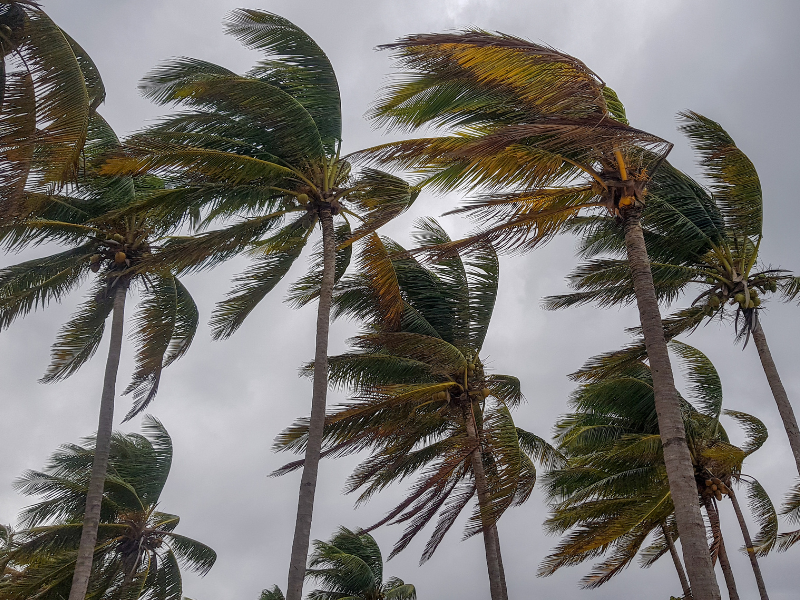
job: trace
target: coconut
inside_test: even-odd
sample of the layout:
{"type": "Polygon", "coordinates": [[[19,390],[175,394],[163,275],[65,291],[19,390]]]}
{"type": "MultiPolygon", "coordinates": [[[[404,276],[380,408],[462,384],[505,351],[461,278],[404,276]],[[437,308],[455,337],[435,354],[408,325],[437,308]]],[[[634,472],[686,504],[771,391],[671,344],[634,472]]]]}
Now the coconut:
{"type": "Polygon", "coordinates": [[[99,271],[101,267],[101,263],[99,262],[95,262],[90,265],[90,270],[95,273],[99,271]]]}
{"type": "Polygon", "coordinates": [[[761,300],[761,299],[757,297],[752,300],[752,302],[755,308],[756,307],[760,306],[762,301],[761,300]]]}
{"type": "Polygon", "coordinates": [[[709,299],[708,304],[714,309],[718,309],[720,305],[720,299],[717,295],[712,295],[709,299]]]}
{"type": "Polygon", "coordinates": [[[124,238],[122,235],[118,234],[114,234],[111,238],[119,243],[123,243],[124,242],[124,238]]]}
{"type": "Polygon", "coordinates": [[[709,479],[705,480],[705,484],[708,488],[709,487],[713,484],[713,481],[709,479]]]}
{"type": "Polygon", "coordinates": [[[744,293],[737,293],[734,297],[735,302],[740,304],[744,304],[746,299],[744,293]]]}
{"type": "Polygon", "coordinates": [[[491,395],[491,390],[488,388],[483,388],[482,390],[482,394],[484,398],[489,397],[487,396],[491,395]]]}
{"type": "Polygon", "coordinates": [[[305,205],[309,203],[309,197],[306,193],[302,193],[297,196],[297,200],[301,205],[305,205]]]}
{"type": "Polygon", "coordinates": [[[116,253],[115,254],[114,260],[116,264],[120,265],[125,263],[127,257],[125,253],[121,251],[120,251],[116,253]]]}
{"type": "Polygon", "coordinates": [[[712,491],[716,491],[718,490],[718,486],[716,484],[712,484],[711,487],[712,491]]]}
{"type": "Polygon", "coordinates": [[[620,199],[619,203],[619,207],[627,207],[633,205],[636,199],[632,196],[624,196],[620,199]]]}
{"type": "Polygon", "coordinates": [[[718,489],[714,494],[718,502],[722,500],[722,494],[718,489]]]}

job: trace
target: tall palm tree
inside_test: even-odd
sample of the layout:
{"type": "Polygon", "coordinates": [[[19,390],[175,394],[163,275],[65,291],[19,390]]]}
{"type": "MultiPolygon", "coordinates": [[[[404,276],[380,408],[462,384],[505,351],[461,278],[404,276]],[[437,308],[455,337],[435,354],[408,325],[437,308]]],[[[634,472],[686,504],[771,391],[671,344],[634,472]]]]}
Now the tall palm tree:
{"type": "MultiPolygon", "coordinates": [[[[537,478],[533,458],[550,466],[561,458],[544,440],[515,426],[508,409],[523,401],[518,378],[489,373],[480,357],[495,303],[499,274],[498,258],[490,244],[484,244],[469,254],[455,255],[428,268],[417,261],[395,242],[373,235],[366,240],[358,273],[341,281],[334,303],[336,314],[356,317],[366,325],[362,334],[352,340],[353,352],[329,358],[331,383],[352,388],[352,400],[329,413],[324,430],[323,455],[344,455],[370,448],[371,455],[352,473],[346,491],[361,490],[360,503],[389,485],[417,472],[419,476],[408,497],[368,531],[386,523],[410,523],[389,557],[396,555],[438,514],[438,522],[422,556],[422,563],[431,557],[454,522],[476,494],[479,504],[467,526],[467,535],[483,533],[492,600],[508,598],[496,522],[508,507],[526,501],[537,478]]],[[[308,442],[308,421],[300,421],[277,437],[276,449],[301,451],[308,442]]],[[[425,248],[451,241],[434,219],[419,220],[415,239],[425,248]]],[[[301,466],[302,460],[280,469],[280,474],[301,466]]]]}
{"type": "MultiPolygon", "coordinates": [[[[180,517],[157,510],[160,497],[169,474],[173,454],[170,436],[158,420],[146,416],[143,427],[145,435],[116,433],[112,437],[99,530],[88,594],[96,599],[129,598],[150,598],[154,600],[182,600],[181,567],[204,574],[213,566],[217,555],[211,548],[191,538],[175,533],[180,517]]],[[[15,569],[14,576],[0,582],[0,597],[10,600],[37,598],[44,600],[62,599],[67,595],[75,568],[84,512],[95,451],[95,440],[90,438],[83,445],[65,444],[54,454],[43,471],[27,471],[15,484],[24,495],[39,496],[41,501],[25,509],[21,516],[22,529],[16,532],[12,543],[4,550],[0,550],[0,564],[15,569]]]]}
{"type": "Polygon", "coordinates": [[[672,145],[659,138],[630,126],[618,96],[582,62],[559,51],[507,35],[472,30],[445,34],[412,35],[386,47],[395,50],[406,73],[378,102],[374,115],[377,120],[395,128],[410,129],[426,126],[445,128],[444,135],[386,144],[367,153],[375,161],[426,173],[428,184],[439,189],[478,188],[492,193],[461,208],[481,220],[482,227],[474,236],[442,248],[443,255],[465,245],[491,240],[502,250],[527,251],[560,233],[583,210],[605,210],[621,222],[648,355],[653,372],[660,433],[664,441],[665,463],[676,507],[676,517],[692,587],[698,597],[717,600],[720,596],[706,547],[704,523],[697,503],[690,456],[640,222],[651,178],[664,176],[658,169],[672,145]]]}
{"type": "MultiPolygon", "coordinates": [[[[754,165],[719,124],[697,113],[681,113],[682,129],[698,154],[703,174],[711,182],[710,194],[696,185],[697,210],[671,214],[661,211],[661,217],[645,223],[647,246],[654,258],[653,269],[657,296],[663,301],[674,300],[691,286],[700,291],[690,308],[678,311],[664,320],[668,338],[696,329],[701,323],[714,319],[735,322],[737,339],[752,335],[791,446],[797,469],[800,474],[800,428],[772,357],[761,322],[762,300],[776,292],[787,301],[796,299],[800,293],[800,279],[783,270],[766,266],[760,262],[759,250],[763,236],[763,201],[759,178],[754,165]],[[676,225],[691,231],[690,238],[702,243],[676,244],[673,229],[676,225]]],[[[577,293],[547,298],[544,306],[554,309],[591,302],[605,306],[632,302],[635,294],[631,281],[631,272],[626,260],[607,257],[624,254],[625,247],[620,235],[602,223],[588,219],[578,225],[585,235],[581,254],[590,260],[577,268],[570,276],[570,283],[577,293]]],[[[638,344],[625,353],[631,358],[644,353],[643,344],[638,344]]]]}
{"type": "MultiPolygon", "coordinates": [[[[649,566],[669,551],[681,579],[684,595],[692,596],[674,547],[674,506],[666,480],[661,442],[657,432],[651,372],[646,363],[630,363],[622,372],[581,385],[570,399],[575,412],[561,419],[557,426],[559,447],[569,459],[568,466],[548,474],[548,492],[556,504],[546,526],[552,532],[569,534],[543,563],[539,573],[547,576],[562,567],[610,553],[582,582],[584,587],[598,587],[620,572],[640,554],[643,566],[649,566]],[[651,534],[656,536],[653,544],[642,550],[642,545],[651,534]]],[[[681,401],[694,467],[697,497],[706,509],[711,523],[714,561],[719,557],[731,598],[738,597],[720,529],[717,503],[727,494],[732,501],[763,600],[767,595],[756,556],[768,553],[776,543],[777,514],[759,481],[742,473],[743,460],[762,446],[768,434],[763,424],[750,414],[722,409],[722,386],[718,375],[709,359],[693,347],[673,341],[670,345],[684,364],[693,404],[681,401]],[[733,483],[746,485],[751,508],[762,529],[752,542],[733,488],[733,483]],[[742,448],[732,445],[719,419],[724,415],[736,420],[746,434],[742,448]]]]}
{"type": "Polygon", "coordinates": [[[79,158],[88,133],[90,117],[105,97],[105,90],[98,71],[88,54],[68,35],[56,25],[34,0],[0,0],[0,160],[0,223],[12,219],[21,207],[25,191],[34,188],[41,190],[73,180],[77,174],[79,158]]]}
{"type": "Polygon", "coordinates": [[[192,58],[174,59],[147,75],[141,89],[155,102],[179,104],[187,108],[129,140],[132,156],[107,167],[115,172],[154,171],[172,179],[171,187],[144,204],[167,222],[183,223],[191,219],[205,227],[219,220],[227,221],[226,227],[187,240],[176,239],[160,259],[177,269],[210,266],[247,250],[256,260],[253,266],[236,280],[236,287],[218,307],[211,321],[215,338],[228,338],[289,270],[316,229],[321,229],[322,241],[312,272],[295,286],[293,298],[298,305],[319,298],[311,418],[313,432],[300,485],[297,518],[289,569],[288,600],[300,600],[308,550],[327,389],[327,353],[331,296],[334,283],[346,271],[351,252],[349,244],[401,213],[415,200],[416,192],[400,179],[373,169],[352,176],[350,162],[340,155],[342,139],[340,94],[336,77],[327,55],[303,30],[280,16],[256,10],[235,10],[226,21],[226,32],[265,55],[245,76],[217,65],[192,58]],[[351,218],[361,224],[351,232],[351,218]]]}
{"type": "Polygon", "coordinates": [[[129,291],[138,291],[143,298],[135,318],[133,339],[137,346],[136,369],[126,393],[132,393],[135,400],[127,419],[142,411],[156,396],[163,368],[185,354],[197,329],[198,310],[188,291],[169,268],[159,264],[160,244],[170,229],[144,209],[121,216],[116,214],[163,184],[151,177],[107,177],[98,172],[107,155],[119,150],[119,140],[98,114],[91,119],[90,138],[86,148],[86,163],[79,182],[60,194],[26,196],[25,212],[35,215],[0,229],[0,239],[12,249],[45,241],[64,244],[67,250],[0,269],[0,330],[9,326],[14,320],[54,301],[58,302],[93,277],[89,297],[62,328],[53,347],[51,363],[42,382],[56,382],[71,375],[93,356],[101,342],[107,319],[111,315],[111,334],[102,392],[92,475],[88,490],[82,537],[70,600],[83,600],[88,585],[99,522],[113,423],[115,387],[121,352],[125,306],[129,291]]]}

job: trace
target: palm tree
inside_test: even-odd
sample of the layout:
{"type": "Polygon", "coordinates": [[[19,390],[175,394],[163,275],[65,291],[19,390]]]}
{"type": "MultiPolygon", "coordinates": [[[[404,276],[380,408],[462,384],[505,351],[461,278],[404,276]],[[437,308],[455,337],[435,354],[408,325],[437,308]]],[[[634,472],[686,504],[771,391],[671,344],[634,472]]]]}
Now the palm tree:
{"type": "MultiPolygon", "coordinates": [[[[582,384],[570,399],[575,412],[561,419],[557,426],[559,447],[568,457],[569,465],[548,475],[548,492],[556,504],[546,526],[552,532],[569,534],[543,563],[539,574],[550,575],[558,569],[609,553],[611,555],[582,580],[583,587],[598,587],[629,565],[640,551],[642,566],[649,566],[669,551],[682,582],[684,597],[692,597],[675,549],[674,506],[666,480],[661,442],[657,432],[650,367],[641,362],[631,364],[615,375],[582,384]],[[641,546],[650,535],[655,535],[654,543],[642,551],[641,546]]],[[[762,598],[768,598],[756,556],[767,554],[776,542],[777,516],[767,494],[757,480],[742,473],[742,461],[766,442],[767,430],[758,419],[744,412],[723,410],[721,380],[709,359],[695,348],[675,341],[670,344],[684,365],[694,405],[684,400],[682,406],[694,467],[697,495],[711,519],[713,560],[720,559],[731,599],[738,597],[720,529],[717,503],[728,494],[738,518],[762,598]],[[762,529],[752,542],[733,488],[733,483],[746,485],[752,510],[762,529]],[[744,430],[745,442],[741,448],[732,445],[719,419],[723,415],[733,418],[744,430]]]]}
{"type": "MultiPolygon", "coordinates": [[[[212,567],[217,554],[206,545],[175,532],[179,516],[158,511],[159,500],[169,474],[173,454],[171,438],[159,420],[147,416],[143,425],[145,435],[116,433],[112,437],[99,532],[88,594],[93,598],[151,598],[155,600],[182,600],[181,566],[204,575],[212,567]]],[[[10,600],[37,598],[44,600],[65,598],[74,572],[95,451],[95,439],[89,438],[83,445],[65,444],[54,454],[43,471],[27,471],[15,484],[24,495],[40,496],[42,500],[24,510],[21,516],[22,529],[15,534],[13,541],[0,555],[0,564],[13,567],[18,573],[7,582],[0,581],[0,597],[10,600]]]]}
{"type": "MultiPolygon", "coordinates": [[[[316,589],[307,595],[308,600],[330,600],[335,599],[362,600],[416,600],[416,591],[413,585],[407,584],[401,579],[393,577],[383,582],[383,562],[380,549],[372,536],[364,531],[353,531],[341,526],[329,542],[314,540],[315,551],[311,555],[306,577],[321,583],[324,589],[316,589]]],[[[259,600],[284,600],[283,594],[276,585],[270,590],[263,590],[259,600]]]]}
{"type": "Polygon", "coordinates": [[[197,327],[198,310],[188,291],[172,272],[159,263],[160,243],[170,230],[150,213],[141,210],[119,217],[116,212],[129,206],[161,184],[153,177],[121,178],[104,176],[97,171],[106,157],[119,149],[119,142],[111,129],[99,115],[93,115],[86,152],[86,165],[81,179],[64,194],[26,196],[25,210],[36,215],[0,230],[0,239],[12,249],[46,241],[64,244],[67,250],[0,269],[0,329],[7,327],[16,319],[65,296],[82,285],[92,272],[93,284],[88,298],[61,330],[52,351],[52,360],[42,382],[55,382],[70,376],[92,357],[101,343],[106,321],[111,315],[110,343],[101,398],[95,462],[88,491],[81,546],[78,555],[71,600],[83,600],[91,571],[113,425],[115,386],[121,351],[125,305],[128,292],[138,290],[144,298],[134,319],[134,341],[137,346],[136,367],[132,380],[125,393],[132,393],[135,400],[127,419],[139,413],[153,400],[158,390],[162,369],[186,353],[197,327]]]}
{"type": "MultiPolygon", "coordinates": [[[[334,304],[336,316],[354,316],[365,324],[364,332],[352,340],[353,352],[329,358],[331,383],[352,388],[352,400],[327,415],[324,432],[323,455],[344,455],[370,448],[371,454],[353,473],[345,490],[361,490],[360,503],[385,487],[416,472],[421,473],[409,496],[367,532],[385,523],[410,523],[389,557],[399,553],[439,513],[438,522],[421,559],[429,559],[463,510],[477,493],[478,508],[467,525],[467,536],[483,532],[492,599],[507,598],[496,522],[508,507],[526,501],[532,490],[537,472],[531,457],[550,466],[561,457],[542,439],[515,426],[508,409],[523,401],[518,378],[487,372],[480,355],[495,303],[499,273],[497,256],[489,243],[426,268],[393,241],[372,235],[364,243],[359,273],[341,280],[334,304]]],[[[309,424],[302,420],[278,436],[276,449],[301,451],[307,443],[309,424]]],[[[415,239],[425,248],[451,241],[434,219],[419,220],[415,239]]],[[[285,473],[302,465],[302,460],[283,467],[278,473],[285,473]]]]}
{"type": "Polygon", "coordinates": [[[146,96],[161,104],[179,104],[187,108],[129,140],[132,156],[107,167],[115,172],[155,171],[172,178],[171,188],[153,197],[142,206],[156,210],[163,221],[181,223],[191,219],[205,227],[218,220],[228,221],[225,227],[188,240],[175,239],[161,260],[177,269],[208,267],[247,250],[257,262],[236,280],[236,287],[218,307],[211,322],[215,338],[228,338],[290,269],[318,225],[323,237],[314,268],[293,289],[293,299],[300,306],[319,297],[311,416],[312,432],[300,486],[297,518],[290,562],[287,599],[300,600],[309,542],[327,389],[327,355],[330,308],[333,285],[348,267],[351,253],[350,244],[401,213],[415,200],[416,192],[400,179],[373,169],[353,177],[350,162],[341,156],[341,103],[337,79],[327,55],[303,30],[280,16],[256,10],[236,10],[229,16],[225,29],[247,47],[261,51],[266,57],[244,76],[223,67],[196,59],[180,58],[162,65],[145,78],[142,88],[146,96]],[[350,218],[360,222],[360,227],[351,232],[350,218]]]}
{"type": "MultiPolygon", "coordinates": [[[[763,236],[763,203],[759,177],[753,164],[718,123],[694,112],[681,113],[682,128],[700,157],[700,165],[711,184],[710,193],[695,185],[697,209],[693,211],[661,211],[662,217],[645,223],[648,249],[654,257],[653,267],[657,296],[663,301],[672,301],[690,286],[698,286],[700,291],[690,308],[678,311],[664,320],[668,338],[696,329],[701,323],[714,319],[735,322],[738,339],[752,335],[765,373],[790,442],[797,469],[800,474],[800,428],[770,352],[761,322],[762,300],[776,291],[787,301],[796,299],[800,293],[800,280],[785,270],[759,265],[759,249],[763,236]],[[690,231],[689,236],[701,243],[677,244],[673,230],[677,226],[690,231]]],[[[629,268],[625,260],[596,256],[610,253],[620,256],[624,251],[624,240],[604,224],[587,220],[579,224],[584,234],[582,255],[590,260],[577,268],[570,276],[570,285],[578,292],[545,299],[545,307],[554,309],[591,302],[605,306],[630,302],[635,298],[629,268]]],[[[644,355],[642,343],[627,350],[626,355],[635,361],[635,354],[644,355]]]]}
{"type": "Polygon", "coordinates": [[[583,210],[606,210],[621,221],[647,352],[653,371],[656,402],[668,476],[676,507],[676,517],[692,587],[697,596],[711,600],[720,598],[706,546],[704,525],[696,499],[691,462],[640,221],[650,182],[671,147],[666,141],[630,126],[618,96],[582,62],[561,52],[508,35],[469,30],[464,32],[408,36],[386,47],[397,51],[405,78],[390,87],[373,112],[378,121],[397,128],[410,129],[426,126],[446,128],[446,135],[386,144],[367,153],[375,161],[426,173],[428,185],[443,191],[456,188],[481,189],[491,193],[459,209],[480,219],[482,227],[476,234],[441,249],[443,256],[459,247],[489,240],[508,251],[528,251],[563,231],[583,210]]]}
{"type": "Polygon", "coordinates": [[[73,180],[77,173],[80,154],[87,137],[90,117],[105,98],[105,90],[97,68],[84,50],[51,20],[34,0],[0,0],[0,158],[0,223],[15,217],[22,204],[25,191],[34,188],[42,190],[73,180]]]}

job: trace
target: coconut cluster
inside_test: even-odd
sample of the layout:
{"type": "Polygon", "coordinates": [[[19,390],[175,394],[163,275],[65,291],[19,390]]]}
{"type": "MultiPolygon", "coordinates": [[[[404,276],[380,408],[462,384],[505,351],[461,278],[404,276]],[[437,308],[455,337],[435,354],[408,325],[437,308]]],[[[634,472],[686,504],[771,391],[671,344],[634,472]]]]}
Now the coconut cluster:
{"type": "Polygon", "coordinates": [[[702,485],[699,485],[701,495],[709,497],[714,496],[718,502],[722,500],[723,495],[730,495],[731,492],[728,486],[719,478],[711,476],[712,477],[707,478],[702,481],[702,485]]]}
{"type": "MultiPolygon", "coordinates": [[[[706,302],[705,311],[709,316],[715,312],[727,301],[732,306],[738,305],[741,310],[750,310],[758,308],[762,302],[759,293],[773,292],[777,291],[777,283],[772,279],[758,279],[749,283],[743,282],[738,282],[732,287],[724,283],[720,285],[719,289],[709,295],[706,302]]],[[[718,283],[714,278],[708,277],[707,283],[718,283]]]]}
{"type": "Polygon", "coordinates": [[[476,358],[474,362],[467,363],[466,373],[462,372],[450,376],[454,383],[449,390],[434,393],[431,398],[434,401],[445,401],[449,402],[454,399],[465,401],[482,401],[493,393],[486,385],[484,370],[480,360],[476,358]],[[464,388],[463,383],[465,373],[467,380],[467,389],[464,388]]]}
{"type": "Polygon", "coordinates": [[[133,259],[150,254],[150,247],[145,241],[133,242],[119,233],[108,234],[96,249],[96,253],[90,256],[89,261],[91,270],[96,273],[105,265],[110,270],[123,270],[131,266],[133,259]]]}

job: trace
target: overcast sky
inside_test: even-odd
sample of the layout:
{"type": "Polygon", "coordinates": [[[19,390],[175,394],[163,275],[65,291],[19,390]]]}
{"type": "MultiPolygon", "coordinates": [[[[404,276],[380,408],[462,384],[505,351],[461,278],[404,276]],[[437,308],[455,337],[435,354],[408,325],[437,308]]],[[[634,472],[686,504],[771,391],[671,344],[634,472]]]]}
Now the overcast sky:
{"type": "MultiPolygon", "coordinates": [[[[392,68],[386,55],[372,49],[402,35],[477,26],[545,42],[580,58],[618,92],[634,125],[677,143],[671,161],[693,173],[692,156],[675,128],[675,113],[689,108],[719,121],[758,167],[765,195],[765,235],[761,255],[766,263],[799,270],[797,225],[800,221],[800,205],[795,185],[800,121],[797,116],[800,3],[793,1],[674,0],[644,1],[533,0],[255,0],[244,7],[274,11],[304,28],[327,51],[337,72],[343,96],[345,150],[356,150],[384,139],[362,117],[392,68]]],[[[183,593],[197,600],[256,600],[261,590],[276,583],[284,590],[294,521],[299,473],[275,480],[266,475],[289,457],[271,453],[272,439],[282,428],[309,411],[311,382],[297,377],[298,366],[313,356],[315,305],[295,312],[280,300],[289,282],[303,273],[300,263],[229,341],[212,343],[205,327],[187,356],[167,370],[151,412],[163,421],[175,441],[175,459],[160,509],[182,516],[179,532],[209,544],[218,552],[218,563],[204,579],[186,574],[183,593]]],[[[634,307],[601,311],[589,307],[550,314],[538,308],[541,297],[565,291],[564,277],[575,263],[572,239],[563,238],[528,256],[503,258],[499,299],[484,351],[493,370],[519,376],[529,402],[515,413],[518,425],[547,437],[573,386],[566,377],[592,355],[617,348],[627,341],[624,328],[638,324],[634,307]]],[[[137,94],[137,81],[161,60],[180,55],[203,58],[243,73],[259,57],[222,33],[221,19],[242,0],[42,0],[48,13],[88,51],[101,70],[109,94],[101,111],[120,135],[131,133],[164,112],[137,94]]],[[[0,335],[1,411],[0,522],[13,522],[19,509],[31,501],[18,495],[10,484],[26,468],[40,468],[59,443],[74,442],[95,430],[107,340],[93,360],[67,382],[46,386],[36,383],[47,365],[50,343],[81,298],[80,293],[26,319],[0,335]]],[[[510,510],[498,525],[511,598],[609,599],[632,598],[664,599],[680,594],[679,581],[667,556],[647,571],[634,565],[597,591],[579,590],[578,581],[590,565],[566,569],[547,579],[536,578],[537,565],[557,541],[542,532],[546,509],[538,492],[525,506],[510,510]]],[[[722,374],[726,407],[753,412],[768,425],[772,437],[746,464],[746,471],[758,477],[778,504],[791,483],[794,470],[785,436],[754,347],[733,346],[731,330],[713,325],[687,339],[708,354],[722,374]]],[[[455,527],[432,560],[420,567],[417,563],[427,537],[421,536],[385,569],[417,586],[419,600],[477,600],[489,597],[482,542],[476,537],[463,542],[455,527]]],[[[354,512],[352,498],[339,493],[355,459],[322,463],[312,537],[325,539],[341,524],[352,528],[371,524],[392,507],[405,490],[393,488],[354,512]]],[[[800,411],[800,383],[795,340],[800,339],[799,308],[770,303],[762,320],[789,395],[800,411]]],[[[796,598],[800,580],[799,549],[766,558],[761,565],[772,600],[796,598]]],[[[245,262],[232,261],[217,270],[185,280],[201,307],[203,323],[245,262]]],[[[747,557],[734,549],[742,542],[728,501],[722,503],[722,518],[742,598],[757,597],[747,557]]],[[[459,198],[422,195],[414,208],[383,231],[404,243],[415,217],[441,214],[459,198]]],[[[331,330],[331,354],[342,351],[354,325],[338,322],[331,330]]],[[[375,534],[386,555],[402,529],[392,526],[375,534]]],[[[132,367],[131,348],[125,346],[118,389],[123,387],[132,367]]],[[[118,399],[117,425],[129,407],[129,398],[118,399]]],[[[444,218],[450,231],[464,230],[464,223],[444,218]]],[[[339,392],[329,395],[330,405],[344,398],[339,392]]],[[[20,257],[2,257],[0,265],[18,261],[20,257]]],[[[137,430],[139,420],[121,429],[137,430]]]]}

